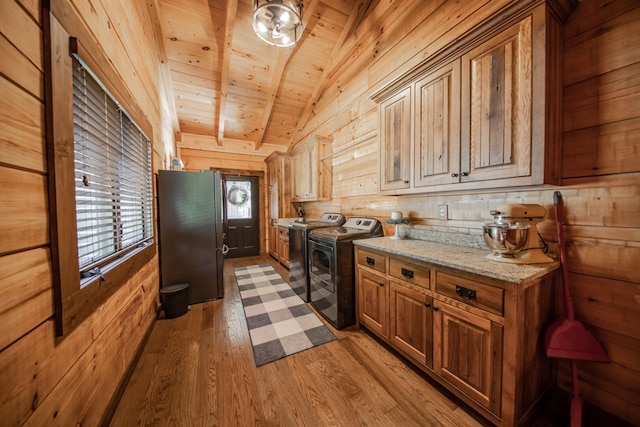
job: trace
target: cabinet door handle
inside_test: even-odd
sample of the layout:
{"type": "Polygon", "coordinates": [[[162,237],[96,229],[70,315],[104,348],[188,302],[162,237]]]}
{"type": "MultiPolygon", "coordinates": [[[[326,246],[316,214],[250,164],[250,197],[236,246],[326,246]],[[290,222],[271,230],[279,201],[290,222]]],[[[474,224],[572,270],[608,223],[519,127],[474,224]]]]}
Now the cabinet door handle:
{"type": "Polygon", "coordinates": [[[475,300],[476,298],[476,291],[471,289],[456,285],[456,289],[455,290],[456,294],[457,294],[463,298],[469,300],[475,300]]]}
{"type": "Polygon", "coordinates": [[[384,287],[384,283],[382,282],[380,283],[379,284],[380,287],[384,287]]]}
{"type": "Polygon", "coordinates": [[[409,279],[413,279],[414,275],[414,272],[410,270],[403,268],[401,268],[401,273],[404,277],[409,279]]]}
{"type": "Polygon", "coordinates": [[[409,180],[403,180],[404,185],[405,184],[409,184],[409,180]]]}
{"type": "Polygon", "coordinates": [[[465,176],[469,176],[469,172],[462,172],[462,176],[467,177],[465,176]]]}
{"type": "Polygon", "coordinates": [[[452,172],[451,177],[455,177],[454,178],[459,176],[459,174],[457,173],[453,173],[452,172]]]}
{"type": "Polygon", "coordinates": [[[424,306],[428,308],[429,306],[430,308],[431,304],[427,302],[423,304],[425,305],[424,306]]]}
{"type": "Polygon", "coordinates": [[[439,311],[439,307],[434,306],[433,309],[435,311],[439,311]]]}
{"type": "Polygon", "coordinates": [[[366,257],[366,263],[371,266],[375,265],[375,259],[374,259],[370,257],[366,257]]]}

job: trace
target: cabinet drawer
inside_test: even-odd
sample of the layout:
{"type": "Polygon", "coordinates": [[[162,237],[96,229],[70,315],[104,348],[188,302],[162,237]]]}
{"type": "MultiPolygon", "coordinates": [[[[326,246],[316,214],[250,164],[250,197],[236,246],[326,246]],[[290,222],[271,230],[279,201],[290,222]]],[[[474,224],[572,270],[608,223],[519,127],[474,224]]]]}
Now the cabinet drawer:
{"type": "Polygon", "coordinates": [[[279,231],[280,239],[286,241],[288,241],[289,237],[289,229],[286,227],[279,227],[279,231]]]}
{"type": "Polygon", "coordinates": [[[429,278],[430,276],[430,271],[428,268],[409,263],[398,259],[391,258],[389,265],[389,274],[394,277],[410,283],[418,285],[426,289],[430,288],[429,278]]]}
{"type": "Polygon", "coordinates": [[[358,252],[358,259],[357,261],[359,265],[362,265],[375,270],[382,273],[386,273],[386,257],[383,255],[375,253],[360,249],[358,252]]]}
{"type": "Polygon", "coordinates": [[[498,315],[503,316],[504,289],[460,277],[455,276],[440,272],[437,272],[436,281],[436,292],[467,304],[498,315]]]}

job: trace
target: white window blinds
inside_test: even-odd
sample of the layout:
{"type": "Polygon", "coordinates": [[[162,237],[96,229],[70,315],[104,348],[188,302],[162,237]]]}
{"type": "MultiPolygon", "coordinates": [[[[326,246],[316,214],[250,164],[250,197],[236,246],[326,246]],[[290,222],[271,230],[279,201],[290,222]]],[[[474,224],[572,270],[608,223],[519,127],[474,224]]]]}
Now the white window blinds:
{"type": "Polygon", "coordinates": [[[88,272],[100,274],[99,267],[135,248],[153,239],[151,142],[90,71],[83,62],[73,56],[73,101],[76,208],[77,230],[80,271],[86,276],[88,272]]]}

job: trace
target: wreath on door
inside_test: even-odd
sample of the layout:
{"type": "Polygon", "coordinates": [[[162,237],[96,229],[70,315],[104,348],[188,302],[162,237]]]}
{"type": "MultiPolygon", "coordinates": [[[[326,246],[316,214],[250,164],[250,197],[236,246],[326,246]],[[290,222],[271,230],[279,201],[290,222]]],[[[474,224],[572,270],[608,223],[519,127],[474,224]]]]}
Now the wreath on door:
{"type": "Polygon", "coordinates": [[[227,195],[227,199],[230,204],[237,206],[242,206],[246,204],[248,196],[248,192],[244,189],[234,184],[228,191],[227,195]]]}

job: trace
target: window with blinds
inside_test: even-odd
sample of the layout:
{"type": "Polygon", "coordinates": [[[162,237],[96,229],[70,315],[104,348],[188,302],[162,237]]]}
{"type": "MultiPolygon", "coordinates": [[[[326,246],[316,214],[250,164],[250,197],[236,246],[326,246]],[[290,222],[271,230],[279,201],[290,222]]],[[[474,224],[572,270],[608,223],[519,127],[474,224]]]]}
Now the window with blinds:
{"type": "Polygon", "coordinates": [[[75,55],[73,61],[73,107],[75,187],[78,253],[81,277],[89,277],[101,273],[101,267],[142,245],[148,244],[153,237],[151,142],[83,62],[75,55]]]}

